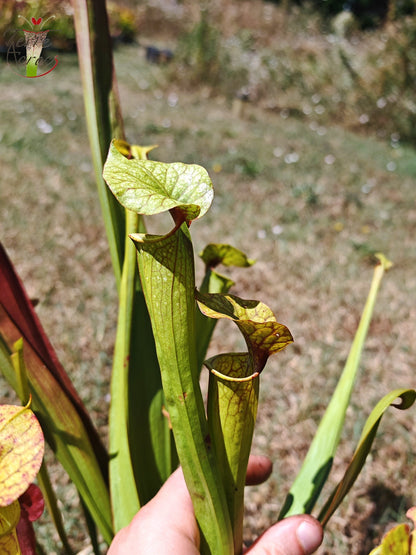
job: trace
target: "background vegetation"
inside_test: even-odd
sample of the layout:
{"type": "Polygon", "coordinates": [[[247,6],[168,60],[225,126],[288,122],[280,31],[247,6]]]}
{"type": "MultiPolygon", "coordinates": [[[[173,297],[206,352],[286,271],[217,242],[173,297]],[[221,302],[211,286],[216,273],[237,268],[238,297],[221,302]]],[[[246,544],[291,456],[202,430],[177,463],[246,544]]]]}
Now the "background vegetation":
{"type": "MultiPolygon", "coordinates": [[[[385,16],[382,26],[362,31],[359,18],[324,18],[309,4],[250,2],[210,2],[205,5],[188,0],[178,5],[174,2],[130,3],[121,8],[136,41],[116,47],[116,63],[128,139],[136,144],[160,144],[151,156],[164,161],[197,162],[207,167],[217,190],[213,208],[192,231],[198,249],[210,241],[228,241],[258,260],[253,269],[233,272],[238,296],[263,299],[292,331],[296,343],[270,362],[264,373],[255,450],[270,455],[275,462],[272,479],[249,493],[247,507],[247,541],[275,519],[343,365],[371,279],[371,255],[380,249],[396,264],[383,283],[340,456],[335,462],[334,480],[340,477],[370,408],[389,389],[414,384],[415,337],[416,185],[415,129],[416,23],[415,15],[385,16]],[[170,63],[152,64],[145,58],[149,46],[174,53],[170,63]]],[[[58,68],[45,78],[22,81],[4,62],[0,66],[2,89],[0,141],[0,236],[32,296],[39,299],[38,312],[66,368],[105,437],[109,377],[116,319],[116,295],[90,160],[76,54],[60,51],[58,68]]],[[[402,518],[406,509],[416,503],[411,485],[415,483],[414,410],[385,420],[374,453],[357,486],[330,524],[321,554],[340,553],[367,554],[390,520],[402,518]]],[[[84,536],[78,522],[74,492],[56,466],[53,478],[66,511],[66,523],[75,550],[83,548],[84,536]]],[[[67,20],[69,29],[55,34],[69,39],[54,48],[70,50],[71,6],[48,3],[45,8],[56,15],[56,26],[67,20]]],[[[239,338],[219,323],[213,352],[238,348],[239,338]]],[[[51,554],[59,551],[44,518],[40,530],[51,554]]],[[[3,29],[12,21],[5,2],[3,29]]],[[[3,402],[10,400],[10,393],[3,385],[0,391],[3,402]]],[[[112,11],[113,35],[118,37],[117,16],[112,11]]],[[[39,13],[26,1],[27,17],[39,13]]]]}

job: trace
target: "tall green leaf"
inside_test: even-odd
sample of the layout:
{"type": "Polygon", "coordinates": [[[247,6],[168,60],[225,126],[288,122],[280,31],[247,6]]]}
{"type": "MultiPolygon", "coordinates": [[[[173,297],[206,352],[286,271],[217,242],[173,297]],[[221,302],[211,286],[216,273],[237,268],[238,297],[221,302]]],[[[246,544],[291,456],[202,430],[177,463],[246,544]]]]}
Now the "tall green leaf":
{"type": "Polygon", "coordinates": [[[343,427],[346,413],[358,369],[362,351],[374,308],[377,295],[384,273],[391,267],[391,263],[383,256],[379,255],[379,264],[375,267],[373,279],[364,309],[344,369],[337,386],[318,428],[300,471],[293,484],[282,508],[279,518],[291,515],[311,512],[330,471],[343,427]]]}
{"type": "Polygon", "coordinates": [[[105,0],[73,0],[75,28],[79,62],[84,94],[84,102],[88,131],[97,186],[117,285],[120,284],[124,255],[125,229],[124,211],[109,192],[102,177],[102,171],[111,139],[115,135],[120,139],[124,139],[124,134],[120,110],[117,100],[117,91],[113,64],[111,39],[106,8],[105,0]]]}
{"type": "MultiPolygon", "coordinates": [[[[175,459],[171,447],[171,434],[168,423],[162,413],[163,399],[159,368],[153,338],[142,291],[139,285],[136,257],[136,250],[130,238],[126,235],[125,255],[121,278],[118,322],[111,383],[110,428],[109,436],[110,452],[110,484],[115,530],[117,531],[128,524],[140,507],[153,497],[175,467],[175,459]]],[[[146,159],[151,147],[139,147],[116,140],[117,147],[131,158],[146,159]]],[[[140,215],[126,208],[126,223],[128,232],[133,234],[138,232],[142,225],[140,215]]]]}
{"type": "MultiPolygon", "coordinates": [[[[109,449],[110,459],[109,464],[111,496],[114,528],[116,532],[129,523],[140,507],[130,450],[129,433],[129,372],[131,367],[130,352],[131,348],[132,318],[134,303],[136,272],[136,254],[134,246],[127,236],[126,240],[125,253],[119,292],[119,306],[117,332],[114,352],[111,382],[111,401],[109,417],[109,449]]],[[[127,227],[137,232],[137,225],[138,215],[132,212],[127,212],[127,227]]]]}
{"type": "MultiPolygon", "coordinates": [[[[168,421],[163,415],[164,402],[159,368],[151,326],[138,276],[136,257],[136,250],[132,241],[126,235],[125,256],[121,278],[118,323],[111,384],[110,429],[110,481],[115,531],[126,526],[140,507],[152,498],[177,465],[177,459],[172,436],[168,421]]],[[[141,147],[117,140],[113,144],[123,159],[146,160],[148,152],[154,147],[141,147]]],[[[138,214],[126,208],[126,221],[128,233],[134,234],[144,230],[142,219],[138,214]]]]}
{"type": "MultiPolygon", "coordinates": [[[[113,511],[116,529],[126,524],[138,505],[145,503],[154,495],[176,464],[174,449],[168,452],[160,446],[171,445],[171,433],[163,421],[160,426],[154,425],[161,420],[156,408],[158,398],[161,412],[162,404],[160,376],[151,329],[133,258],[134,249],[126,238],[128,234],[144,230],[143,221],[128,210],[123,211],[105,184],[101,174],[112,136],[124,141],[125,137],[113,64],[111,43],[105,1],[75,0],[73,6],[87,123],[98,190],[117,286],[120,292],[120,302],[112,382],[112,399],[110,415],[110,447],[112,454],[110,465],[113,511]],[[154,433],[161,433],[159,441],[154,438],[154,433]]],[[[127,156],[141,157],[137,148],[124,143],[127,156]]]]}

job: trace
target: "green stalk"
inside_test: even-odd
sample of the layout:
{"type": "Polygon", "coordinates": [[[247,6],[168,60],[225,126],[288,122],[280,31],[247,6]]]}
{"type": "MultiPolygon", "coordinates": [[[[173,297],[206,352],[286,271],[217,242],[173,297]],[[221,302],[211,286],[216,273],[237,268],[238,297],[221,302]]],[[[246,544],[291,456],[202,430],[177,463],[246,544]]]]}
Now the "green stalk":
{"type": "MultiPolygon", "coordinates": [[[[119,314],[111,386],[110,427],[110,483],[115,527],[116,531],[127,525],[140,507],[152,498],[176,466],[177,462],[168,421],[163,415],[162,410],[164,403],[159,369],[150,322],[139,281],[135,246],[127,236],[125,250],[125,257],[121,280],[119,314]]],[[[127,157],[145,161],[152,147],[140,147],[121,141],[116,141],[118,146],[127,157]]],[[[128,232],[133,234],[144,230],[142,219],[137,213],[126,209],[126,220],[128,232]]]]}
{"type": "MultiPolygon", "coordinates": [[[[102,171],[112,136],[110,117],[110,103],[113,103],[113,111],[118,117],[119,130],[122,130],[120,110],[114,106],[117,96],[115,88],[111,43],[105,0],[74,0],[73,4],[74,12],[74,18],[79,62],[84,94],[84,101],[89,138],[95,175],[113,267],[118,288],[120,284],[124,253],[125,229],[124,212],[107,188],[102,177],[102,171]]],[[[117,138],[124,138],[121,134],[117,138]]]]}
{"type": "MultiPolygon", "coordinates": [[[[45,462],[43,461],[39,471],[37,479],[47,506],[48,510],[60,539],[68,555],[72,553],[64,527],[61,513],[58,507],[55,493],[53,489],[45,462]]],[[[24,360],[23,351],[23,339],[21,338],[13,344],[13,351],[10,356],[11,361],[16,374],[17,385],[16,392],[23,406],[27,404],[31,398],[30,389],[27,371],[24,360]]]]}
{"type": "Polygon", "coordinates": [[[343,477],[328,499],[321,511],[318,518],[324,527],[330,518],[351,488],[362,469],[369,453],[378,428],[381,420],[386,410],[391,406],[400,410],[405,410],[412,406],[416,399],[416,391],[412,389],[406,389],[402,388],[391,391],[379,401],[372,411],[367,420],[361,435],[358,445],[343,477]]]}
{"type": "Polygon", "coordinates": [[[15,371],[17,382],[17,387],[16,392],[23,406],[24,406],[29,402],[30,398],[30,390],[27,372],[26,367],[24,362],[23,351],[23,338],[21,338],[13,344],[13,351],[10,356],[11,361],[13,365],[15,371]]]}
{"type": "MultiPolygon", "coordinates": [[[[129,377],[132,317],[136,276],[136,250],[128,237],[126,237],[125,255],[121,278],[119,293],[119,308],[117,330],[113,362],[113,367],[111,383],[111,402],[109,418],[109,447],[110,459],[109,464],[111,496],[114,528],[116,532],[129,523],[140,507],[131,459],[129,443],[128,398],[128,383],[129,377]]],[[[127,228],[133,233],[137,231],[139,216],[132,212],[126,210],[126,216],[127,228]]]]}
{"type": "MultiPolygon", "coordinates": [[[[160,444],[170,443],[171,434],[167,425],[163,421],[157,430],[150,428],[158,418],[149,414],[151,405],[157,409],[155,398],[159,399],[160,413],[163,400],[159,394],[161,387],[158,365],[149,321],[134,262],[135,252],[130,241],[125,239],[127,235],[144,229],[142,220],[124,211],[106,186],[102,176],[102,170],[112,135],[124,141],[124,130],[113,63],[107,14],[104,0],[74,0],[75,23],[88,129],[98,189],[109,246],[118,289],[122,297],[119,312],[120,328],[117,332],[115,357],[112,382],[113,396],[110,419],[110,447],[115,457],[110,463],[116,529],[124,525],[137,507],[151,498],[171,472],[175,462],[174,449],[161,449],[160,444]],[[153,437],[156,431],[163,434],[161,440],[153,437]],[[136,340],[131,341],[132,332],[136,340]]],[[[124,143],[134,158],[141,158],[136,148],[124,143]]],[[[142,152],[144,159],[147,150],[142,152]]]]}
{"type": "Polygon", "coordinates": [[[55,492],[53,489],[45,462],[43,462],[38,475],[37,479],[43,495],[47,508],[63,546],[67,555],[71,555],[73,551],[69,543],[64,526],[61,512],[59,509],[55,492]]]}

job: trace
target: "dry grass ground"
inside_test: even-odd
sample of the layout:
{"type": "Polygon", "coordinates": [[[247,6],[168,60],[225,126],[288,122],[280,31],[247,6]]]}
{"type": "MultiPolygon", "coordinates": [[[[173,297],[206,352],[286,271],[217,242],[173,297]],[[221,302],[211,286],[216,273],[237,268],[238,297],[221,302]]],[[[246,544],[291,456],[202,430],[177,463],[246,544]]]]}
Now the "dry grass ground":
{"type": "MultiPolygon", "coordinates": [[[[372,274],[372,253],[382,251],[396,264],[386,277],[381,290],[331,483],[341,477],[369,411],[386,392],[400,386],[415,386],[416,246],[416,156],[409,146],[356,134],[321,120],[315,112],[298,117],[251,103],[238,115],[224,96],[212,96],[204,86],[191,91],[171,78],[172,68],[147,65],[138,47],[129,46],[115,52],[128,138],[133,143],[160,144],[153,157],[165,161],[197,162],[208,168],[217,193],[211,211],[191,228],[197,253],[208,242],[230,242],[258,261],[253,268],[228,272],[236,281],[235,294],[264,301],[291,330],[296,343],[270,361],[262,376],[262,396],[253,450],[269,455],[275,461],[272,479],[247,494],[247,540],[275,520],[341,372],[363,306],[372,274]]],[[[2,99],[0,106],[0,237],[32,296],[40,299],[38,313],[66,368],[105,437],[109,378],[116,317],[116,293],[93,180],[76,58],[62,54],[58,68],[45,79],[21,80],[1,65],[2,99]]],[[[329,524],[321,555],[339,553],[366,555],[389,521],[403,519],[405,510],[416,503],[414,488],[416,477],[414,437],[415,411],[402,414],[392,411],[385,417],[373,452],[355,488],[329,524]]],[[[80,550],[85,539],[77,522],[76,495],[55,466],[54,477],[66,514],[66,524],[75,548],[80,550]]],[[[229,326],[220,325],[214,338],[212,353],[241,347],[240,339],[229,326]]],[[[41,532],[49,554],[59,551],[42,527],[41,532]]],[[[3,383],[0,390],[3,403],[11,397],[3,383]]]]}

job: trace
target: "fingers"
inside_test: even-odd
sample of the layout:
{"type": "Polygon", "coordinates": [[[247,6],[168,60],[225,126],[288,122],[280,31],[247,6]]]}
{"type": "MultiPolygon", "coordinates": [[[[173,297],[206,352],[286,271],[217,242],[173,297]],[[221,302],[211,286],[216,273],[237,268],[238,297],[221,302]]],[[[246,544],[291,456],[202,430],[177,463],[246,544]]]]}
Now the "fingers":
{"type": "Polygon", "coordinates": [[[273,466],[271,461],[268,457],[259,455],[251,455],[249,460],[246,477],[246,485],[256,485],[261,483],[267,480],[271,474],[273,466]]]}
{"type": "Polygon", "coordinates": [[[250,548],[246,553],[249,555],[310,555],[318,548],[322,541],[323,537],[323,531],[319,521],[308,515],[300,515],[287,518],[279,522],[267,530],[250,548]]]}
{"type": "Polygon", "coordinates": [[[164,554],[169,553],[173,555],[199,555],[199,532],[195,518],[192,503],[183,476],[182,470],[178,469],[170,477],[155,497],[140,510],[129,525],[117,534],[111,545],[108,555],[125,555],[129,554],[144,555],[164,554]]]}
{"type": "MultiPolygon", "coordinates": [[[[128,554],[143,555],[165,554],[176,555],[199,555],[200,538],[191,500],[183,476],[182,469],[177,469],[153,499],[139,511],[130,524],[117,534],[109,550],[107,555],[124,555],[128,554]]],[[[288,518],[274,525],[264,533],[246,553],[252,555],[308,555],[314,552],[322,541],[323,534],[321,525],[314,518],[307,515],[302,515],[288,518]]],[[[272,463],[266,456],[250,456],[247,474],[247,484],[262,483],[272,472],[272,463]]]]}

